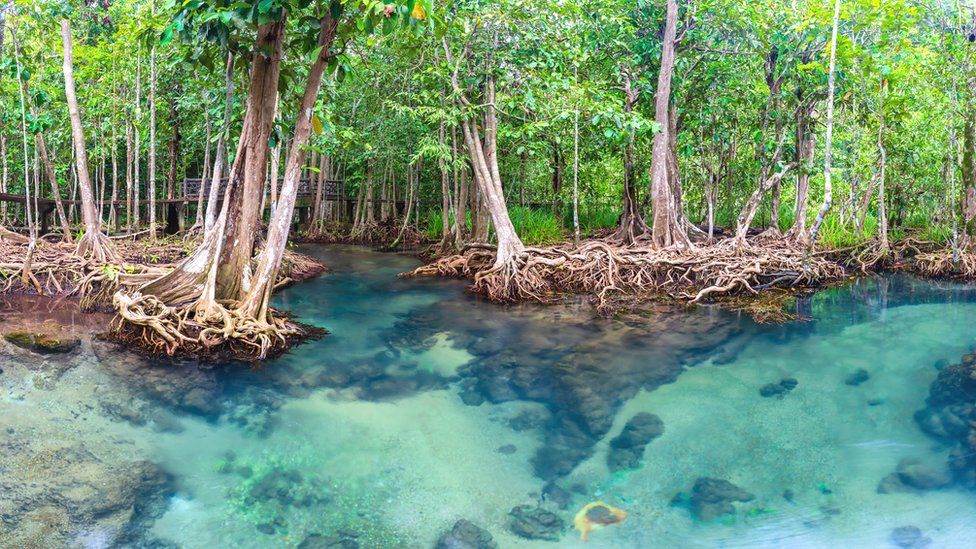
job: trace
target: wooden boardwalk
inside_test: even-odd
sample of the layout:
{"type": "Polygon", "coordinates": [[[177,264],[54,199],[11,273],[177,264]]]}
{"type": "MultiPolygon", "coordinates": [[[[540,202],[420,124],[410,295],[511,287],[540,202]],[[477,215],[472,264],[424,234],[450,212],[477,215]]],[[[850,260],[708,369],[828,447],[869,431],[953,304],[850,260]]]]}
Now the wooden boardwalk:
{"type": "MultiPolygon", "coordinates": [[[[181,198],[156,198],[155,205],[166,207],[165,221],[168,233],[174,230],[173,225],[178,224],[182,209],[198,203],[199,192],[203,189],[205,193],[203,198],[206,203],[209,198],[210,182],[201,178],[185,178],[180,185],[181,198]]],[[[298,198],[296,205],[299,219],[305,219],[315,195],[315,189],[308,178],[304,178],[299,181],[298,198]]],[[[47,233],[50,225],[50,217],[56,208],[56,201],[52,198],[31,196],[30,203],[36,203],[42,234],[47,233]]],[[[343,202],[350,200],[345,195],[345,181],[335,180],[327,180],[323,188],[323,200],[343,202]]],[[[0,193],[0,202],[25,205],[27,201],[26,195],[5,193],[0,193]]],[[[127,207],[127,201],[124,199],[104,200],[98,203],[110,207],[123,208],[127,207]]],[[[62,198],[61,203],[65,206],[81,206],[81,199],[62,198]]],[[[221,182],[219,201],[223,199],[223,190],[228,180],[224,178],[221,182]]],[[[147,208],[149,201],[144,198],[140,198],[140,208],[147,208]]],[[[270,208],[270,198],[266,204],[266,208],[270,208]]],[[[279,189],[284,179],[279,178],[279,189]]]]}

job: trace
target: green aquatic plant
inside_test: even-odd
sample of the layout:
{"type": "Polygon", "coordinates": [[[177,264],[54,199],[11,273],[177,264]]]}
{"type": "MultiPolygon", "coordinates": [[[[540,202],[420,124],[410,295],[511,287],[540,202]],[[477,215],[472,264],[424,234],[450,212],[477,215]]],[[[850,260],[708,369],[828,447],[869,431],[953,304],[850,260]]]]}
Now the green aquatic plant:
{"type": "Polygon", "coordinates": [[[237,477],[236,483],[228,489],[225,513],[228,520],[245,522],[266,535],[286,536],[290,540],[300,540],[309,535],[342,531],[354,534],[360,546],[373,547],[404,546],[400,535],[381,525],[386,503],[391,498],[385,488],[379,488],[368,479],[337,479],[312,473],[322,467],[322,463],[316,460],[314,453],[298,451],[282,455],[266,455],[254,460],[240,459],[233,455],[227,455],[213,465],[216,472],[237,477]]]}

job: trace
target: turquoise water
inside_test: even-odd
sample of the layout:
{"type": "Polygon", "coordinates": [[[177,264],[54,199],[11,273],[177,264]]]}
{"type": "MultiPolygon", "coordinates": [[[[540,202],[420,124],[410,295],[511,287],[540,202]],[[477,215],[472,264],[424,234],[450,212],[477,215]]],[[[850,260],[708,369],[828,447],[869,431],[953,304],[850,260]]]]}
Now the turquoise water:
{"type": "MultiPolygon", "coordinates": [[[[976,493],[951,484],[934,489],[878,493],[879,483],[908,458],[935,472],[943,469],[949,449],[921,431],[915,421],[941,365],[954,362],[976,345],[976,288],[952,284],[935,284],[901,276],[862,280],[818,294],[798,307],[811,321],[763,327],[742,316],[711,308],[670,308],[658,305],[610,318],[598,318],[585,302],[553,306],[499,307],[467,295],[462,281],[398,280],[395,275],[418,264],[412,258],[333,246],[307,250],[333,268],[335,273],[282,291],[276,304],[331,333],[258,370],[149,363],[87,338],[56,386],[34,392],[37,374],[4,374],[0,426],[29,427],[42,439],[72,430],[104,460],[145,458],[167,472],[168,488],[149,519],[141,520],[133,539],[180,547],[312,547],[317,534],[352,547],[431,547],[458,519],[467,519],[489,532],[500,547],[583,547],[572,516],[589,502],[602,501],[629,513],[624,521],[593,532],[586,547],[887,547],[894,529],[914,525],[934,547],[976,547],[976,493]],[[649,442],[637,467],[610,471],[607,458],[627,421],[642,411],[657,415],[664,432],[649,442]],[[687,500],[698,478],[725,479],[754,497],[733,503],[731,513],[697,517],[687,500]],[[566,523],[555,541],[529,540],[512,532],[510,510],[519,505],[542,506],[566,523]],[[109,406],[84,406],[86,400],[118,401],[143,416],[143,424],[109,406]],[[761,387],[792,377],[797,386],[784,394],[762,397],[761,387]],[[862,369],[860,384],[845,383],[862,369]]],[[[71,530],[71,543],[98,547],[98,527],[71,530]]],[[[29,368],[36,356],[6,349],[6,361],[29,368]]]]}

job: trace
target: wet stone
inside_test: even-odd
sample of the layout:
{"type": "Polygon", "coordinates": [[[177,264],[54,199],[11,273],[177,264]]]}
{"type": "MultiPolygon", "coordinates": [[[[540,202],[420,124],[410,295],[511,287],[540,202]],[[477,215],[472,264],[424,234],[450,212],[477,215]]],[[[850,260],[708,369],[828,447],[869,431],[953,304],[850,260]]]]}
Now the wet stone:
{"type": "Polygon", "coordinates": [[[509,426],[515,431],[520,432],[532,429],[538,429],[543,427],[550,419],[551,415],[545,409],[533,409],[529,410],[524,410],[509,420],[509,426]]]}
{"type": "Polygon", "coordinates": [[[536,506],[522,505],[512,509],[509,514],[511,518],[509,528],[514,534],[527,539],[534,539],[552,541],[558,541],[564,526],[563,521],[556,514],[536,506]]]}
{"type": "Polygon", "coordinates": [[[470,521],[462,519],[455,523],[451,530],[443,533],[436,543],[435,549],[497,549],[498,545],[494,541],[490,533],[470,521]]]}
{"type": "Polygon", "coordinates": [[[845,384],[851,386],[858,386],[862,384],[870,379],[870,375],[868,371],[864,369],[859,369],[852,373],[845,378],[845,384]]]}
{"type": "Polygon", "coordinates": [[[895,472],[885,477],[879,484],[877,492],[881,494],[904,492],[914,493],[943,488],[951,483],[951,477],[943,470],[928,467],[914,459],[903,459],[899,463],[895,472]]]}
{"type": "Polygon", "coordinates": [[[976,353],[964,355],[960,363],[944,367],[931,385],[925,408],[916,412],[915,419],[921,429],[934,438],[952,445],[947,462],[948,469],[954,480],[967,489],[976,489],[976,353]]]}
{"type": "Polygon", "coordinates": [[[894,529],[889,536],[889,540],[893,546],[905,549],[919,549],[929,546],[932,540],[924,535],[920,529],[914,526],[902,526],[894,529]]]}
{"type": "Polygon", "coordinates": [[[647,444],[652,440],[662,435],[664,431],[663,421],[656,415],[646,412],[642,412],[637,414],[629,420],[619,435],[611,440],[607,460],[611,473],[624,469],[633,469],[639,466],[647,444]]]}
{"type": "Polygon", "coordinates": [[[747,502],[754,499],[754,495],[726,480],[706,477],[701,477],[695,482],[689,502],[692,514],[701,521],[709,521],[727,514],[735,514],[734,502],[747,502]]]}
{"type": "Polygon", "coordinates": [[[571,493],[553,482],[549,482],[543,489],[543,496],[547,502],[550,502],[562,510],[567,509],[572,502],[573,497],[571,493]]]}
{"type": "Polygon", "coordinates": [[[760,388],[760,395],[765,398],[773,397],[776,396],[781,398],[791,391],[798,385],[798,381],[794,378],[783,378],[780,382],[767,384],[760,388]]]}
{"type": "Polygon", "coordinates": [[[308,535],[297,547],[299,549],[359,549],[360,544],[355,533],[344,531],[339,533],[331,535],[313,534],[308,535]]]}
{"type": "Polygon", "coordinates": [[[80,339],[76,337],[57,337],[51,334],[41,332],[11,331],[3,334],[4,339],[14,345],[41,354],[59,354],[71,352],[80,345],[80,339]]]}

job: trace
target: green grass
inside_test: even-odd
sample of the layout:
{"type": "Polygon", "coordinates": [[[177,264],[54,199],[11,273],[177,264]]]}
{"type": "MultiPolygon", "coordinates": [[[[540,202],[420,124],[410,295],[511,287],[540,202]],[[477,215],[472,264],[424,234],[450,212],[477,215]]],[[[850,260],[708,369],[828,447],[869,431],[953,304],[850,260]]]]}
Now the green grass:
{"type": "MultiPolygon", "coordinates": [[[[579,213],[579,222],[581,235],[587,235],[594,231],[603,229],[616,227],[620,213],[619,208],[605,206],[585,207],[581,206],[579,213]]],[[[567,231],[571,232],[573,227],[572,206],[569,205],[563,209],[563,225],[567,231]]]]}
{"type": "Polygon", "coordinates": [[[441,209],[432,209],[427,211],[423,219],[425,223],[424,236],[431,241],[436,241],[441,239],[444,229],[441,209]]]}
{"type": "MultiPolygon", "coordinates": [[[[517,233],[525,244],[532,245],[548,244],[560,241],[564,238],[565,232],[555,215],[551,211],[538,209],[534,210],[526,207],[512,206],[509,210],[509,215],[517,233]]],[[[443,232],[441,209],[432,209],[427,211],[424,217],[424,234],[430,240],[435,241],[441,239],[443,232]]],[[[470,212],[468,212],[467,224],[470,229],[471,224],[470,212]]]]}
{"type": "Polygon", "coordinates": [[[551,211],[514,206],[509,209],[509,214],[516,231],[525,244],[536,245],[554,243],[564,239],[564,229],[555,215],[551,211]]]}

